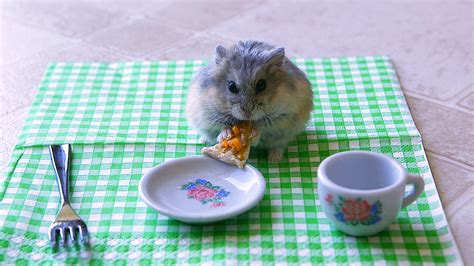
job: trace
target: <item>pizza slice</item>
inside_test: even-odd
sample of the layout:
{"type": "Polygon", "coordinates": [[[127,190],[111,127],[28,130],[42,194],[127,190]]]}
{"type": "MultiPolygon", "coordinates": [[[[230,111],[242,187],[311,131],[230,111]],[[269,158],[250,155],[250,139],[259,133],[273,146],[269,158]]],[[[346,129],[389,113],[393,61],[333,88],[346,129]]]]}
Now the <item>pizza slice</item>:
{"type": "Polygon", "coordinates": [[[249,120],[233,126],[231,129],[231,134],[220,142],[213,146],[207,147],[202,148],[201,152],[203,154],[227,163],[236,165],[240,168],[244,167],[248,158],[250,151],[250,146],[252,139],[252,130],[251,125],[249,120]]]}

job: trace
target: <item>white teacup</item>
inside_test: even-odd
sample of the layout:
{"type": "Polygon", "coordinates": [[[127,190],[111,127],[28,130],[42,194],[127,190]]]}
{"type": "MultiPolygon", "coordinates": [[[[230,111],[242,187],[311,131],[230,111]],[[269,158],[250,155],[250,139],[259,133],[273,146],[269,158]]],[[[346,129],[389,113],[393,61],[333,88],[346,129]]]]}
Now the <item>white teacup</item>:
{"type": "Polygon", "coordinates": [[[360,151],[349,151],[335,154],[324,160],[320,165],[318,171],[318,184],[320,201],[326,215],[338,229],[348,234],[356,236],[366,236],[375,234],[387,228],[395,219],[400,209],[415,201],[424,189],[423,177],[407,173],[400,163],[389,157],[379,153],[360,151]],[[414,184],[413,189],[405,196],[405,188],[406,184],[414,184]]]}

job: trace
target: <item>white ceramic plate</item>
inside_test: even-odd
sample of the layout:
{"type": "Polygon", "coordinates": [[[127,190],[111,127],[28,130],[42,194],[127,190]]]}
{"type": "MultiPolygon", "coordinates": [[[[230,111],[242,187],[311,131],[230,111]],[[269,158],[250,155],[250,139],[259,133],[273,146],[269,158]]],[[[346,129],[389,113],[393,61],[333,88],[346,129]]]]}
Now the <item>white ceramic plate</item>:
{"type": "Polygon", "coordinates": [[[211,223],[227,219],[245,212],[257,204],[263,197],[265,190],[265,180],[257,169],[249,165],[242,169],[202,155],[198,155],[169,160],[149,170],[141,179],[139,185],[139,193],[142,199],[148,206],[169,217],[187,223],[211,223]]]}

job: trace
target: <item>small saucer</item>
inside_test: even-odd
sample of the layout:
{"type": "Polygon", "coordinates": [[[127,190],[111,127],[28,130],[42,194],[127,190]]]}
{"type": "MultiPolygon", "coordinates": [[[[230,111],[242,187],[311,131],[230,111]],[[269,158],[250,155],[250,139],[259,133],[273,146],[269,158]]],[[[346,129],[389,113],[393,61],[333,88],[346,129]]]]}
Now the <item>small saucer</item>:
{"type": "Polygon", "coordinates": [[[256,205],[263,197],[265,190],[265,181],[261,173],[254,166],[247,165],[242,169],[201,155],[172,159],[150,169],[141,179],[139,185],[139,195],[148,206],[169,217],[186,223],[201,224],[217,222],[241,214],[256,205]]]}

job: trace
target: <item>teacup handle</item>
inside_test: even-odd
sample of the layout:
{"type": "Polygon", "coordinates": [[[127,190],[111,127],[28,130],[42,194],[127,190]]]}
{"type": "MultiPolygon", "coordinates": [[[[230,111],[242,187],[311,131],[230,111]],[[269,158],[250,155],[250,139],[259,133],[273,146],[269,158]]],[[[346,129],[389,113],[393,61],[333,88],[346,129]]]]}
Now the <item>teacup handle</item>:
{"type": "Polygon", "coordinates": [[[423,179],[421,176],[408,173],[407,176],[407,184],[413,184],[413,188],[404,198],[402,204],[402,208],[403,208],[415,201],[424,190],[424,186],[425,184],[423,179]]]}

